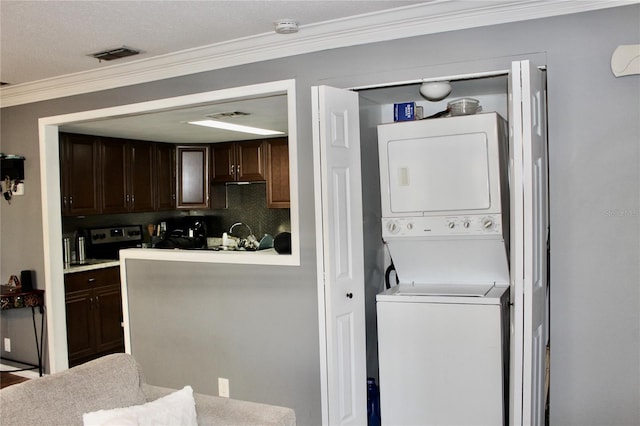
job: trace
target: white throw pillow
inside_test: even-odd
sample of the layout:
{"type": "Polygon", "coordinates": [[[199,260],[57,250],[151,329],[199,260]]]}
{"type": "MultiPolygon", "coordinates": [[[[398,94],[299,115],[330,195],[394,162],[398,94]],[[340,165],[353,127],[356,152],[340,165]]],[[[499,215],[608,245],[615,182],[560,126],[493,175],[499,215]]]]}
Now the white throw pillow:
{"type": "Polygon", "coordinates": [[[107,410],[101,410],[83,414],[83,420],[84,426],[148,426],[156,425],[197,426],[197,419],[193,391],[190,386],[185,386],[183,389],[153,401],[141,405],[107,410]]]}

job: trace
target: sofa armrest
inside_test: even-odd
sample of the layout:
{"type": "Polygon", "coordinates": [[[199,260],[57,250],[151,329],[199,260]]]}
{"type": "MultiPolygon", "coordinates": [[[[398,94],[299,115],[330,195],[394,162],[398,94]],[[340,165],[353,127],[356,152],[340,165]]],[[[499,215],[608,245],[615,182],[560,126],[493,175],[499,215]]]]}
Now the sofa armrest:
{"type": "MultiPolygon", "coordinates": [[[[218,397],[194,393],[198,424],[199,426],[236,425],[296,426],[295,413],[292,409],[278,406],[218,397]]],[[[143,383],[142,388],[149,402],[176,391],[174,389],[164,388],[143,383]]]]}

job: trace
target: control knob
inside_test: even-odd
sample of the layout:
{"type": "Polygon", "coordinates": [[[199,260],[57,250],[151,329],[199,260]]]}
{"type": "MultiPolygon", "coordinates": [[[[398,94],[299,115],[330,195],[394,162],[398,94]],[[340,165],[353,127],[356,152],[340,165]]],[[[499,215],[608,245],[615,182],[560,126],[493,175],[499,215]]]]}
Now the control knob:
{"type": "Polygon", "coordinates": [[[484,229],[488,230],[492,228],[494,224],[492,219],[490,218],[484,218],[482,224],[484,229]]]}
{"type": "Polygon", "coordinates": [[[387,223],[387,229],[391,234],[395,234],[399,232],[400,229],[396,221],[391,221],[387,223]]]}

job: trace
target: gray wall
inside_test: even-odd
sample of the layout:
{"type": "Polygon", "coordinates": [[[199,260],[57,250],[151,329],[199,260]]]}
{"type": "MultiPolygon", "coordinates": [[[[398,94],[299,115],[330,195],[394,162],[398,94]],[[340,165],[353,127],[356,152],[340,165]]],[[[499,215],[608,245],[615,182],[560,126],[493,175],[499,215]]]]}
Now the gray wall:
{"type": "MultiPolygon", "coordinates": [[[[640,272],[639,268],[640,190],[639,162],[640,120],[640,76],[615,78],[609,69],[611,54],[617,45],[640,43],[640,4],[588,13],[434,35],[328,51],[74,97],[2,109],[2,151],[27,156],[26,196],[10,205],[1,202],[2,278],[21,269],[36,269],[41,275],[43,267],[36,118],[40,117],[292,77],[297,79],[302,260],[301,267],[279,267],[133,262],[130,266],[133,348],[151,382],[170,385],[192,382],[200,392],[214,393],[216,376],[231,378],[231,396],[294,406],[301,424],[320,423],[320,388],[316,299],[310,87],[320,81],[375,80],[372,75],[386,73],[390,81],[418,75],[421,68],[546,51],[548,82],[551,222],[551,425],[627,425],[640,423],[640,272]]],[[[29,335],[22,324],[10,325],[8,332],[29,335]]]]}

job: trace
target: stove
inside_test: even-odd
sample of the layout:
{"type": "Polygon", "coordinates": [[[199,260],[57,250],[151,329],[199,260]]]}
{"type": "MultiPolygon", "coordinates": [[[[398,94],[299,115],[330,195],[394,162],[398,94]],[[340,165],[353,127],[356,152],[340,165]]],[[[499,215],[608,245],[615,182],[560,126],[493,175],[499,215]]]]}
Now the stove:
{"type": "Polygon", "coordinates": [[[89,258],[100,259],[119,259],[119,250],[129,248],[142,247],[142,239],[143,237],[141,225],[128,225],[124,226],[119,226],[88,229],[88,233],[87,254],[89,258]]]}

